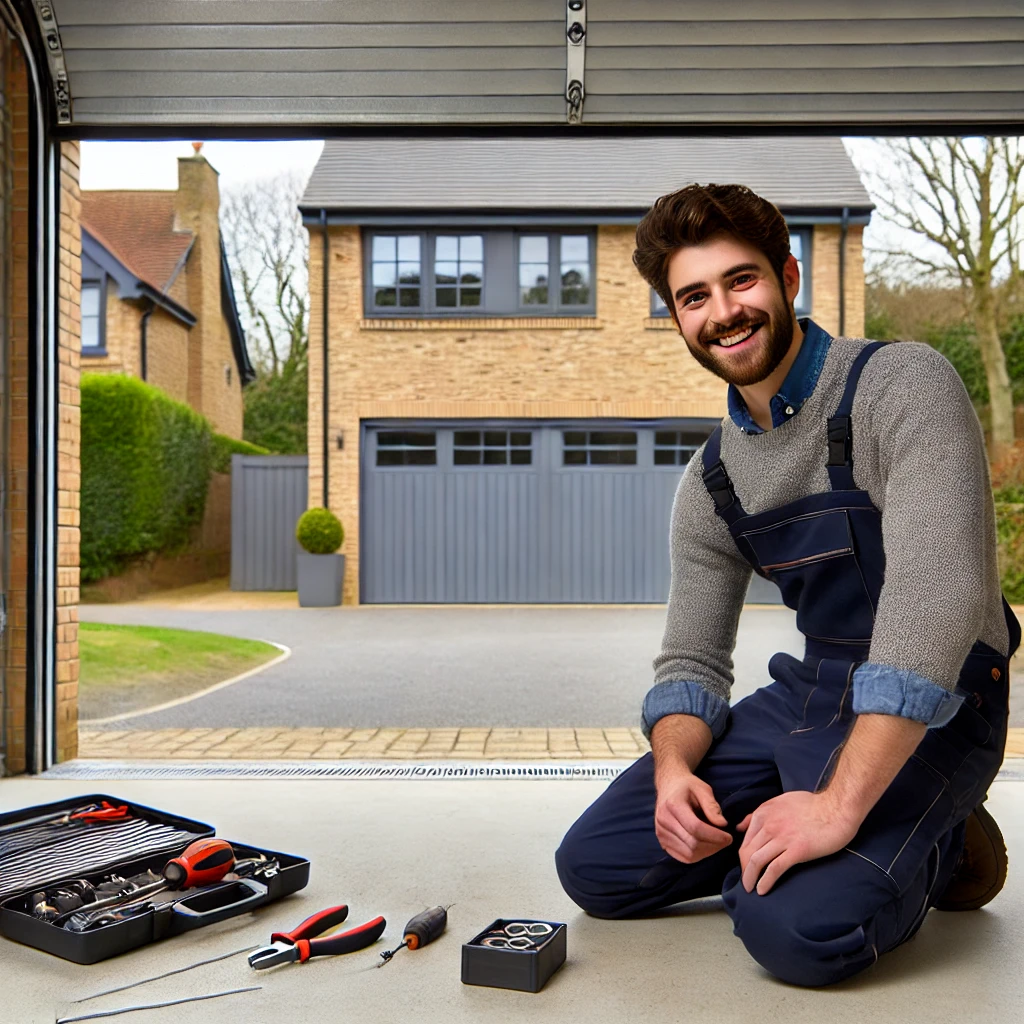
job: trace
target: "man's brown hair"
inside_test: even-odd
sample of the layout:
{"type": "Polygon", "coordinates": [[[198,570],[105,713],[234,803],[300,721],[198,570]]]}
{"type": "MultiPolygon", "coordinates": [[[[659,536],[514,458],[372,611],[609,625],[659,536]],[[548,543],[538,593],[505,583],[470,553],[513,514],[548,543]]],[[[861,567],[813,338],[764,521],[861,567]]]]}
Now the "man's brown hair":
{"type": "Polygon", "coordinates": [[[781,285],[783,268],[790,253],[789,229],[778,208],[743,185],[693,184],[659,198],[638,225],[633,262],[641,275],[661,297],[675,318],[675,303],[668,286],[668,263],[674,252],[685,246],[700,245],[716,235],[726,233],[757,248],[765,255],[781,285]]]}

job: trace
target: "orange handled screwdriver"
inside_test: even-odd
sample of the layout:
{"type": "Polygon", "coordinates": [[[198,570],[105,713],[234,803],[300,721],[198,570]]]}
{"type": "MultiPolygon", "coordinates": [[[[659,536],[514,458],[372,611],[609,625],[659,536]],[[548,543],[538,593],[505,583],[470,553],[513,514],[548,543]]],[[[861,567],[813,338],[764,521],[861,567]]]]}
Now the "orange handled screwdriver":
{"type": "Polygon", "coordinates": [[[410,919],[405,928],[404,941],[394,950],[381,952],[382,961],[375,966],[381,967],[390,961],[398,951],[404,948],[415,950],[435,940],[444,932],[447,922],[447,908],[439,906],[424,911],[410,919]]]}
{"type": "Polygon", "coordinates": [[[67,912],[54,919],[52,923],[58,927],[74,913],[84,909],[90,911],[128,901],[133,902],[142,898],[168,889],[181,890],[219,882],[233,869],[235,862],[232,846],[224,839],[205,838],[196,841],[189,845],[181,855],[170,860],[163,868],[163,879],[150,885],[124,891],[67,912]]]}

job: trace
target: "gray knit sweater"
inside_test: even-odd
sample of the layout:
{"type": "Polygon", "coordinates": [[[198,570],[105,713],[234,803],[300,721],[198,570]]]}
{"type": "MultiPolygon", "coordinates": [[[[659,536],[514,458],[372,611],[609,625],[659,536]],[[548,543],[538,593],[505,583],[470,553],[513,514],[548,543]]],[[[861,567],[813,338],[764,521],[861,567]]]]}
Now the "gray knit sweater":
{"type": "MultiPolygon", "coordinates": [[[[870,664],[913,673],[952,692],[967,653],[977,639],[1004,653],[1009,647],[997,567],[994,509],[982,429],[959,376],[947,360],[930,346],[917,343],[893,343],[872,354],[863,371],[852,410],[854,478],[881,512],[886,569],[870,647],[870,664]]],[[[703,448],[692,459],[677,489],[671,521],[671,584],[662,650],[654,662],[656,685],[678,681],[694,682],[726,702],[733,682],[732,659],[738,621],[751,571],[715,508],[701,478],[703,448]]],[[[796,416],[764,433],[746,434],[727,417],[723,422],[721,456],[745,510],[753,515],[829,488],[826,421],[839,404],[850,367],[865,340],[834,339],[814,390],[796,416]]]]}

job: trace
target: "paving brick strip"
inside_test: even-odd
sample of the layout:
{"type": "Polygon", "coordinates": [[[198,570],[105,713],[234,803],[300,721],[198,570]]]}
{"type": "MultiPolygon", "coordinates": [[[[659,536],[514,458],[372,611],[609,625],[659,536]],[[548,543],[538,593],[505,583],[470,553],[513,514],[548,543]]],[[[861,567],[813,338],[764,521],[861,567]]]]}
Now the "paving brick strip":
{"type": "MultiPolygon", "coordinates": [[[[477,728],[384,728],[374,729],[310,728],[172,729],[160,730],[80,731],[79,758],[128,760],[145,759],[191,760],[213,759],[268,760],[407,760],[452,759],[461,760],[634,759],[650,749],[639,728],[477,728]]],[[[1024,728],[1009,729],[1006,754],[1011,757],[1024,757],[1024,728]]]]}
{"type": "Polygon", "coordinates": [[[368,729],[324,728],[279,728],[128,730],[81,730],[78,757],[92,759],[129,759],[359,760],[370,759],[409,760],[439,759],[482,760],[602,759],[617,758],[634,759],[650,749],[639,728],[477,728],[390,728],[368,729]]]}

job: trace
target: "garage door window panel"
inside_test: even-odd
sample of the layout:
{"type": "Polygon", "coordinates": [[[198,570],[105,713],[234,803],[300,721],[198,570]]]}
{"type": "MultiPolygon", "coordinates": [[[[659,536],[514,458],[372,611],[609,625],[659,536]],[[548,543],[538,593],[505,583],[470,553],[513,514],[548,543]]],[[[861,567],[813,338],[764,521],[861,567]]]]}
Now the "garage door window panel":
{"type": "Polygon", "coordinates": [[[657,430],[654,439],[654,466],[678,467],[687,465],[694,454],[707,438],[707,434],[692,431],[657,430]]]}
{"type": "Polygon", "coordinates": [[[637,433],[633,431],[563,431],[563,466],[637,466],[637,433]]]}
{"type": "Polygon", "coordinates": [[[376,436],[376,467],[404,467],[433,466],[437,464],[437,442],[436,431],[379,431],[376,436]]]}
{"type": "Polygon", "coordinates": [[[528,466],[532,464],[532,433],[528,431],[482,430],[454,431],[453,462],[455,466],[528,466]]]}

